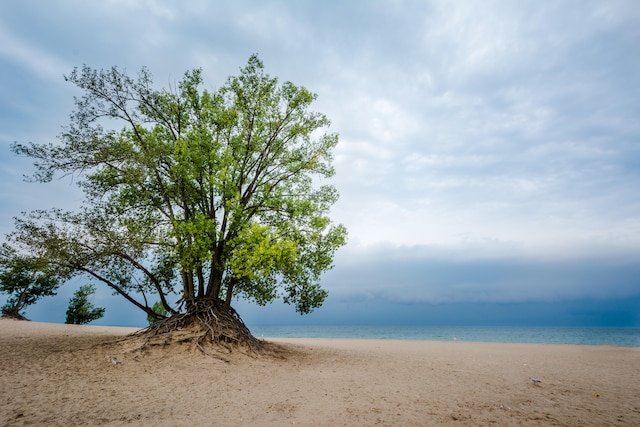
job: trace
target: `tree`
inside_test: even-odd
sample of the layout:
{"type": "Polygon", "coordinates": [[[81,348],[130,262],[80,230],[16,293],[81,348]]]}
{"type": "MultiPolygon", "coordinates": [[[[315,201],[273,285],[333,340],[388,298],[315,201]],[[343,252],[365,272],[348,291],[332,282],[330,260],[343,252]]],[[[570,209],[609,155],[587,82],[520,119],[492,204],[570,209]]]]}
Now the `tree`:
{"type": "Polygon", "coordinates": [[[21,256],[5,244],[0,250],[0,291],[9,295],[7,301],[1,308],[2,317],[6,317],[26,320],[22,311],[28,306],[33,304],[42,297],[55,295],[60,283],[61,278],[48,268],[48,263],[36,257],[21,256]]]}
{"type": "Polygon", "coordinates": [[[288,81],[279,85],[277,79],[265,74],[262,61],[254,54],[238,76],[230,77],[218,91],[203,90],[202,70],[187,71],[175,88],[154,90],[150,72],[143,67],[135,80],[116,68],[98,71],[85,66],[64,77],[84,92],[71,116],[71,123],[60,136],[60,144],[13,144],[14,152],[35,159],[35,181],[47,182],[57,174],[77,175],[86,197],[81,212],[66,212],[58,209],[38,211],[16,221],[16,229],[7,238],[26,252],[42,251],[54,266],[97,279],[152,317],[164,318],[146,303],[152,294],[172,316],[153,325],[154,334],[194,325],[202,331],[195,343],[199,345],[207,335],[213,341],[245,341],[253,339],[231,305],[235,298],[243,298],[264,305],[280,297],[304,315],[322,304],[328,293],[320,287],[320,275],[331,267],[335,251],[347,241],[345,227],[332,224],[327,212],[338,197],[336,189],[324,181],[333,175],[332,153],[339,136],[325,131],[331,124],[325,115],[309,110],[317,95],[288,81]],[[173,309],[166,300],[169,293],[180,295],[179,306],[173,309]]]}
{"type": "Polygon", "coordinates": [[[86,324],[103,317],[106,308],[97,308],[89,301],[89,297],[95,293],[95,286],[91,285],[83,285],[76,291],[70,300],[68,308],[66,312],[66,324],[74,324],[81,325],[86,324]]]}

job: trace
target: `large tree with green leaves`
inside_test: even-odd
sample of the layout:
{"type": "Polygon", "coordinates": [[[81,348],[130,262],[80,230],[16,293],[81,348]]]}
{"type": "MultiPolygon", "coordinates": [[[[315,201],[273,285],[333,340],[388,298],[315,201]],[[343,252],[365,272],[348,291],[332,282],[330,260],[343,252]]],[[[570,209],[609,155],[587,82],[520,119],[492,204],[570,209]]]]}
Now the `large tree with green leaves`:
{"type": "Polygon", "coordinates": [[[21,251],[41,254],[64,271],[87,275],[112,289],[152,317],[163,318],[148,303],[159,299],[172,319],[154,323],[157,332],[163,327],[199,323],[212,339],[236,340],[232,330],[219,331],[214,328],[224,318],[240,320],[231,305],[235,298],[243,298],[264,305],[280,297],[301,313],[308,313],[322,304],[328,293],[320,287],[320,275],[331,267],[335,251],[346,242],[346,228],[332,223],[327,213],[339,194],[325,180],[333,175],[332,153],[339,136],[328,132],[329,118],[310,109],[316,95],[289,82],[281,83],[265,73],[262,61],[254,54],[240,72],[215,91],[204,90],[201,70],[190,71],[171,89],[155,89],[150,72],[143,68],[134,79],[117,68],[99,71],[88,67],[78,68],[64,78],[84,91],[58,144],[13,144],[14,152],[35,159],[35,181],[47,182],[57,175],[75,175],[86,197],[81,211],[40,210],[16,221],[16,230],[7,237],[21,251]],[[179,305],[172,305],[168,299],[171,292],[180,295],[179,305]]]}

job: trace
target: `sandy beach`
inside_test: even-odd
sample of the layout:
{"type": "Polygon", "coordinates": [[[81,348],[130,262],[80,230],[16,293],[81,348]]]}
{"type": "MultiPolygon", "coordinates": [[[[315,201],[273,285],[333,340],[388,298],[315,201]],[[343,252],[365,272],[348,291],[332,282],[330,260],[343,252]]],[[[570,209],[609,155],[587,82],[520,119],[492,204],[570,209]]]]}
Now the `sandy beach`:
{"type": "Polygon", "coordinates": [[[245,426],[348,426],[391,425],[396,426],[459,425],[564,425],[569,426],[640,425],[640,348],[558,345],[445,342],[311,339],[272,339],[284,348],[274,357],[251,357],[239,354],[226,355],[228,362],[210,357],[190,348],[178,348],[168,354],[161,348],[150,351],[132,351],[131,342],[122,339],[135,329],[91,326],[61,325],[0,319],[0,426],[40,425],[245,426]]]}

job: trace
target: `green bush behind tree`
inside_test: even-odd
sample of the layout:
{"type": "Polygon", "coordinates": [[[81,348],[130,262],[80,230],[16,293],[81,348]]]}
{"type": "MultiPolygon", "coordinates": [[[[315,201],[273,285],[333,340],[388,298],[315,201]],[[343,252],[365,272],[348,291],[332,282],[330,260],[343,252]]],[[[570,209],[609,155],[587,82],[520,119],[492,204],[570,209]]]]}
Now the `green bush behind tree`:
{"type": "MultiPolygon", "coordinates": [[[[157,302],[153,304],[152,309],[157,315],[166,317],[168,314],[168,312],[164,307],[161,301],[157,301],[157,302]]],[[[162,319],[157,317],[151,316],[153,315],[148,315],[147,318],[149,325],[151,325],[162,319]]]]}
{"type": "Polygon", "coordinates": [[[73,297],[70,299],[69,306],[66,313],[66,324],[76,324],[80,325],[89,323],[104,316],[105,308],[96,307],[89,301],[89,297],[95,293],[95,286],[91,285],[83,285],[75,292],[73,297]]]}

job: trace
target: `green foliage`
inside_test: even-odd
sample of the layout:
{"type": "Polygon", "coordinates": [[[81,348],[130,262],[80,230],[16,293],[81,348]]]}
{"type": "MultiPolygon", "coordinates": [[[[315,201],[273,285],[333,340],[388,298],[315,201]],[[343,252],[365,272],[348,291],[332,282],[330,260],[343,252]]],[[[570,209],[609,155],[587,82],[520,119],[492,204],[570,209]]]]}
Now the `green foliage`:
{"type": "Polygon", "coordinates": [[[28,306],[33,304],[42,297],[55,295],[60,283],[60,277],[50,270],[46,262],[42,260],[18,255],[15,251],[5,245],[0,251],[0,292],[8,294],[8,299],[1,309],[2,316],[15,318],[24,319],[23,310],[28,306]]]}
{"type": "Polygon", "coordinates": [[[89,323],[104,316],[105,308],[96,307],[89,301],[89,297],[95,293],[95,286],[91,285],[83,285],[75,292],[73,297],[70,300],[68,308],[66,312],[66,324],[76,324],[80,325],[89,323]]]}
{"type": "Polygon", "coordinates": [[[155,323],[161,319],[159,317],[165,317],[168,315],[168,311],[166,310],[160,301],[158,301],[153,304],[152,309],[157,316],[157,317],[154,317],[154,316],[150,314],[147,316],[147,320],[150,326],[151,325],[155,323]]]}
{"type": "Polygon", "coordinates": [[[57,174],[77,174],[86,198],[81,212],[36,211],[16,221],[16,230],[7,238],[24,251],[40,253],[59,268],[100,281],[153,317],[157,311],[147,305],[148,294],[157,295],[163,308],[171,315],[177,312],[166,303],[168,293],[179,293],[187,307],[202,299],[220,299],[229,305],[235,295],[264,305],[279,296],[305,314],[322,304],[327,294],[320,286],[320,275],[331,267],[335,251],[347,241],[345,227],[332,224],[327,213],[339,194],[326,180],[334,174],[331,155],[339,136],[325,131],[331,123],[325,115],[309,110],[317,95],[288,81],[282,84],[265,73],[261,60],[254,54],[238,76],[231,77],[214,93],[204,89],[201,70],[188,71],[173,90],[154,90],[150,72],[143,68],[135,80],[118,69],[98,71],[85,66],[65,77],[83,91],[59,144],[14,144],[13,151],[35,159],[35,181],[47,182],[57,174]]]}

